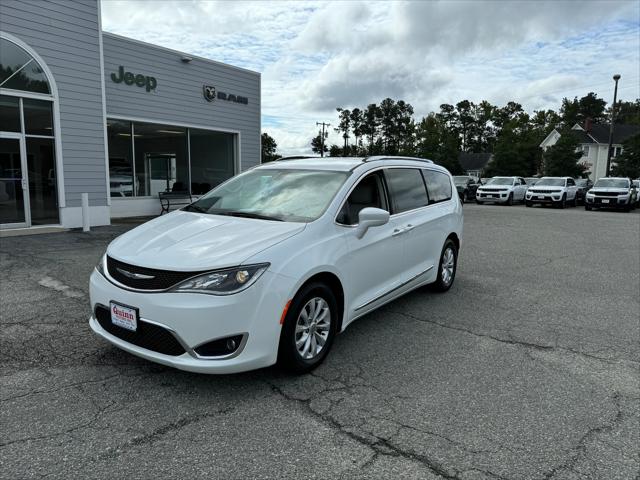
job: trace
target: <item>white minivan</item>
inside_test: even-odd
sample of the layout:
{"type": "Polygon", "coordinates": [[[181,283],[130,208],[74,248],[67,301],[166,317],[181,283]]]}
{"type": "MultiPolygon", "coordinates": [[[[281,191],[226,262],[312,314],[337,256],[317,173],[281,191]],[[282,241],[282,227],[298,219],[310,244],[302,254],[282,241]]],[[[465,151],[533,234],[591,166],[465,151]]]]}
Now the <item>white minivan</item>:
{"type": "Polygon", "coordinates": [[[231,373],[279,364],[295,372],[305,372],[317,366],[326,356],[336,335],[358,318],[419,286],[431,284],[435,291],[447,291],[454,282],[463,229],[462,207],[449,172],[427,160],[397,157],[372,157],[364,158],[314,158],[283,160],[258,166],[223,183],[187,207],[153,219],[113,240],[90,278],[91,329],[111,343],[140,357],[184,370],[208,373],[231,373]]]}

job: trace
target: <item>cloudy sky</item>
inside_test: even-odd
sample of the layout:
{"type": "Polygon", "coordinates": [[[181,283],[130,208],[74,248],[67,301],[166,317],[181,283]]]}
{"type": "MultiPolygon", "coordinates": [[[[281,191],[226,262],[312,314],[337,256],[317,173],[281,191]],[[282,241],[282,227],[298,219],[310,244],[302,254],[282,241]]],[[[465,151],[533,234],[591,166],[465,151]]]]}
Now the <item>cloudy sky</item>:
{"type": "MultiPolygon", "coordinates": [[[[612,73],[621,73],[619,98],[630,100],[640,97],[640,1],[621,1],[446,1],[342,2],[297,1],[283,2],[266,1],[102,0],[103,30],[262,72],[262,128],[276,139],[281,154],[309,153],[309,140],[317,133],[316,120],[337,124],[335,107],[362,107],[389,97],[413,104],[417,118],[437,109],[441,103],[455,103],[465,98],[476,102],[485,99],[499,106],[513,99],[530,111],[542,108],[558,108],[563,97],[583,96],[591,90],[611,103],[613,86],[612,73]]],[[[342,144],[340,137],[332,131],[329,142],[342,144]]]]}

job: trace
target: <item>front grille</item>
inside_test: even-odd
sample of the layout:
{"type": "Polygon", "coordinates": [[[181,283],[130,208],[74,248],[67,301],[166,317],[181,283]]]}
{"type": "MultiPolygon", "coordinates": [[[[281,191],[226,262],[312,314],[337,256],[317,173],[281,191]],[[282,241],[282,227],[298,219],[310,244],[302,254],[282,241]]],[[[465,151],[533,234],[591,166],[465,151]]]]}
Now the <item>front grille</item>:
{"type": "Polygon", "coordinates": [[[529,189],[528,191],[532,193],[541,194],[561,193],[561,190],[551,190],[533,189],[529,189]]]}
{"type": "Polygon", "coordinates": [[[137,328],[135,332],[117,326],[112,323],[109,309],[102,305],[97,305],[95,312],[95,318],[104,330],[120,339],[137,346],[163,354],[172,356],[176,356],[184,354],[185,350],[173,335],[166,329],[157,325],[138,319],[137,328]]]}
{"type": "Polygon", "coordinates": [[[589,193],[591,193],[596,196],[601,196],[616,197],[622,193],[619,192],[615,192],[597,191],[593,192],[593,191],[589,193]]]}
{"type": "Polygon", "coordinates": [[[107,267],[109,275],[118,282],[128,287],[144,290],[164,290],[184,281],[189,278],[206,272],[207,271],[186,272],[162,270],[148,268],[132,265],[119,261],[107,256],[107,267]],[[153,278],[132,278],[121,272],[124,271],[133,274],[137,274],[151,277],[153,278]]]}

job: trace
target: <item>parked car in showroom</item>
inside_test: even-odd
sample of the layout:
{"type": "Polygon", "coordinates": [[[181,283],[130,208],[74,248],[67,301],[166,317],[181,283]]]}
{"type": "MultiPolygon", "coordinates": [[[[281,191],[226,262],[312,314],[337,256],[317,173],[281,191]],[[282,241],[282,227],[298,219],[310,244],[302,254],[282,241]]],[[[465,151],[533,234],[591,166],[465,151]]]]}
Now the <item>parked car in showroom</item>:
{"type": "Polygon", "coordinates": [[[501,203],[508,205],[512,205],[516,201],[523,201],[528,187],[523,177],[508,177],[498,176],[490,179],[485,184],[478,187],[476,193],[476,203],[481,204],[488,202],[501,203]]]}
{"type": "Polygon", "coordinates": [[[467,176],[453,176],[454,183],[456,187],[460,200],[464,203],[468,201],[472,201],[475,197],[476,191],[480,184],[473,177],[467,176]]]}
{"type": "Polygon", "coordinates": [[[594,208],[598,208],[619,209],[627,212],[634,208],[637,201],[637,192],[629,178],[619,177],[605,177],[597,180],[591,190],[586,194],[585,209],[590,211],[594,208]]]}
{"type": "Polygon", "coordinates": [[[90,277],[91,316],[89,322],[93,331],[119,348],[152,361],[188,371],[208,373],[232,373],[278,364],[295,372],[307,372],[323,362],[336,336],[355,320],[398,297],[425,284],[442,293],[451,288],[455,278],[463,228],[462,207],[449,171],[426,160],[397,157],[369,157],[365,158],[318,158],[276,161],[257,166],[221,184],[190,205],[154,219],[114,239],[90,277]]]}
{"type": "Polygon", "coordinates": [[[570,177],[542,177],[535,185],[527,190],[525,204],[528,208],[535,204],[552,205],[555,207],[564,208],[569,204],[576,206],[578,188],[574,179],[570,177]]]}
{"type": "Polygon", "coordinates": [[[576,186],[578,187],[576,199],[576,204],[583,204],[585,200],[586,194],[593,186],[593,182],[589,179],[575,179],[576,186]]]}

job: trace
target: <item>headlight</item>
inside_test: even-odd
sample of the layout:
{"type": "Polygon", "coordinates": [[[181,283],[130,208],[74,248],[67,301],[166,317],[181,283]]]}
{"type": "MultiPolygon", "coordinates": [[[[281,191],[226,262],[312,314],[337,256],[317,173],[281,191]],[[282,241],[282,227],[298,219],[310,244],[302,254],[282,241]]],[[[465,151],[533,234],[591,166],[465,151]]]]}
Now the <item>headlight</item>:
{"type": "Polygon", "coordinates": [[[270,265],[268,262],[263,264],[250,265],[212,271],[185,281],[171,289],[172,292],[191,293],[204,293],[216,295],[228,295],[237,293],[246,289],[258,280],[258,279],[270,265]]]}
{"type": "Polygon", "coordinates": [[[594,193],[590,192],[586,192],[586,195],[589,196],[594,197],[595,195],[594,193]]]}
{"type": "Polygon", "coordinates": [[[105,267],[104,267],[106,259],[106,253],[105,253],[95,267],[98,272],[104,276],[105,275],[104,270],[105,267]]]}

